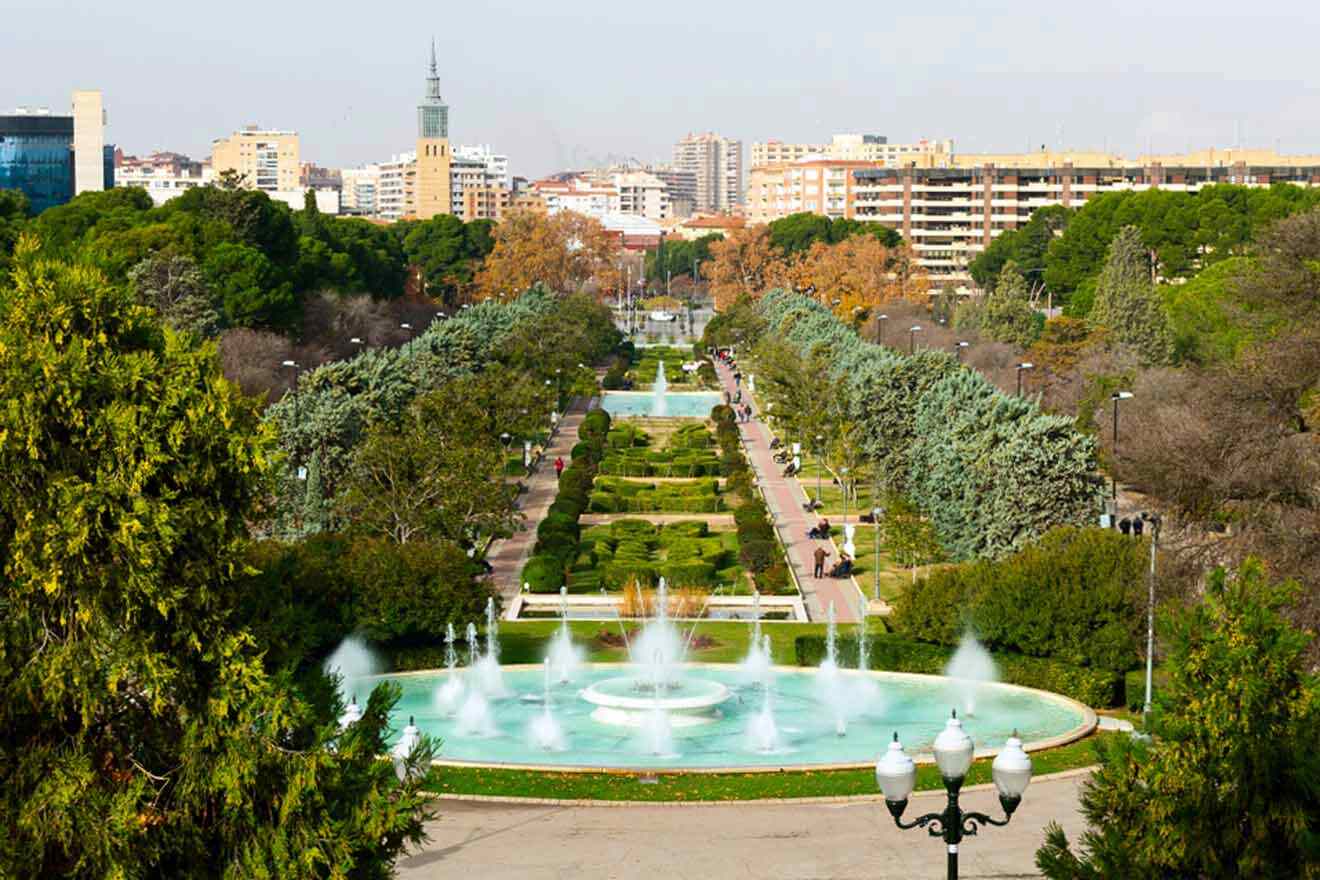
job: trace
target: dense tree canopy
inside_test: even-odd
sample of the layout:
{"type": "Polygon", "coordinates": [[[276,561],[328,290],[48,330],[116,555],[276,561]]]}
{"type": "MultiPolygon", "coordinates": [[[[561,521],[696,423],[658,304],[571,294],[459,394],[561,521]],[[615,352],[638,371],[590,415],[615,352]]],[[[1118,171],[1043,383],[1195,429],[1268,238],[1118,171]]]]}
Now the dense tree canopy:
{"type": "Polygon", "coordinates": [[[406,842],[421,838],[419,783],[398,784],[382,754],[394,695],[384,688],[371,696],[364,719],[329,749],[338,708],[334,701],[310,701],[293,688],[286,669],[269,669],[249,627],[241,568],[249,521],[255,518],[274,450],[252,404],[220,376],[214,350],[169,329],[124,286],[110,283],[97,268],[42,260],[30,239],[17,247],[12,283],[0,289],[0,513],[0,774],[1,874],[19,877],[383,877],[406,842]]]}

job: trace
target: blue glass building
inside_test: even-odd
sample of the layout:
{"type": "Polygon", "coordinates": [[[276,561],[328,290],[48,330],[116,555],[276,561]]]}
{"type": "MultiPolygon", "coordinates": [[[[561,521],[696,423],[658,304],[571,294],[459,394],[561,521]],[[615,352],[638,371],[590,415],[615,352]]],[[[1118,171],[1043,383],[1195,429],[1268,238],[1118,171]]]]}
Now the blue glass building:
{"type": "Polygon", "coordinates": [[[72,116],[17,115],[0,117],[0,189],[16,189],[26,193],[33,213],[70,201],[74,191],[73,141],[74,125],[72,116]]]}

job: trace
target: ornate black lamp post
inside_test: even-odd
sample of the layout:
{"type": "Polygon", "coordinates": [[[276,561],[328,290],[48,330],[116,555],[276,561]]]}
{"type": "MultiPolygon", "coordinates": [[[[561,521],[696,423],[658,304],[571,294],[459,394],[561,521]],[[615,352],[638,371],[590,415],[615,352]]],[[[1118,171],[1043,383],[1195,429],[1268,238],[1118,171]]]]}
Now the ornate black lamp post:
{"type": "Polygon", "coordinates": [[[1005,816],[1002,820],[978,812],[964,811],[959,804],[959,792],[973,759],[974,747],[972,740],[962,728],[955,711],[933,744],[933,753],[947,793],[947,805],[943,811],[925,814],[906,824],[901,818],[915,784],[916,770],[914,762],[904,752],[897,735],[876,764],[877,782],[885,797],[887,807],[900,829],[923,828],[933,837],[940,837],[947,846],[947,878],[958,880],[958,847],[964,837],[976,835],[981,825],[1006,826],[1021,800],[1032,776],[1032,763],[1015,731],[993,762],[992,773],[1005,816]]]}

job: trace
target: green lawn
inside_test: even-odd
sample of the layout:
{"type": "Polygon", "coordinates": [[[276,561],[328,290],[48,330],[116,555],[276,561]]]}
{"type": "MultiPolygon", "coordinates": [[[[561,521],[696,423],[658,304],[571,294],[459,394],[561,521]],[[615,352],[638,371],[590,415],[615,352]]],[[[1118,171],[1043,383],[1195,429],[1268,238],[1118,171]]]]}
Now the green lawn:
{"type": "MultiPolygon", "coordinates": [[[[854,567],[854,573],[858,583],[868,598],[873,598],[875,586],[874,576],[875,546],[875,526],[850,520],[857,526],[854,540],[857,552],[854,567]]],[[[882,544],[880,558],[880,595],[882,599],[893,602],[903,585],[912,583],[912,569],[896,563],[882,544]]],[[[841,521],[832,518],[831,529],[836,545],[841,548],[843,541],[843,530],[841,521]]],[[[917,566],[917,576],[922,577],[938,566],[917,566]]],[[[837,558],[832,557],[829,564],[837,563],[837,558]]]]}
{"type": "MultiPolygon", "coordinates": [[[[803,457],[803,469],[799,477],[799,482],[808,499],[815,499],[817,495],[817,476],[820,475],[820,496],[825,506],[822,512],[833,519],[837,518],[841,519],[844,510],[842,488],[831,482],[832,478],[829,472],[819,467],[804,452],[803,457]]],[[[869,484],[856,486],[856,497],[849,497],[848,512],[851,521],[855,521],[859,513],[869,512],[874,505],[874,496],[873,487],[869,484]]]]}
{"type": "MultiPolygon", "coordinates": [[[[878,794],[873,770],[805,771],[710,774],[648,774],[633,772],[560,773],[491,768],[435,767],[427,788],[439,793],[536,798],[656,801],[723,801],[878,794]]],[[[1101,737],[1123,734],[1097,734],[1074,743],[1031,755],[1036,776],[1089,766],[1095,763],[1094,741],[1101,737]]],[[[924,765],[919,768],[916,789],[922,791],[943,789],[936,766],[924,765]]],[[[965,783],[969,785],[991,782],[990,759],[974,761],[965,783]]],[[[1029,788],[1024,798],[1032,797],[1029,788]]]]}

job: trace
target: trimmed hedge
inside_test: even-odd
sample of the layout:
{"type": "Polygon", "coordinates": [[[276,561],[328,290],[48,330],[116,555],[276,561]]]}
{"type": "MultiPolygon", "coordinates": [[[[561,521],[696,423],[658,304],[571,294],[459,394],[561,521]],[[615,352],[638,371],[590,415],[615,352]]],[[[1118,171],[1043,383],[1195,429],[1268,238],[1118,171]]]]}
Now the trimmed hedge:
{"type": "MultiPolygon", "coordinates": [[[[1056,660],[1005,653],[993,653],[1001,680],[1007,683],[1059,693],[1093,707],[1105,708],[1119,705],[1123,694],[1123,675],[1102,669],[1075,666],[1056,660]]],[[[955,649],[914,641],[888,635],[876,635],[868,638],[868,660],[870,669],[923,674],[942,675],[955,649]]],[[[808,635],[795,639],[796,662],[801,666],[818,666],[825,655],[826,640],[824,636],[808,635]]],[[[858,652],[856,636],[848,635],[837,638],[836,652],[841,664],[855,668],[858,652]]]]}
{"type": "Polygon", "coordinates": [[[711,478],[700,479],[691,483],[651,483],[610,478],[598,478],[591,496],[589,509],[594,512],[614,513],[666,511],[671,512],[717,512],[723,509],[723,502],[719,495],[718,481],[711,478]]]}

